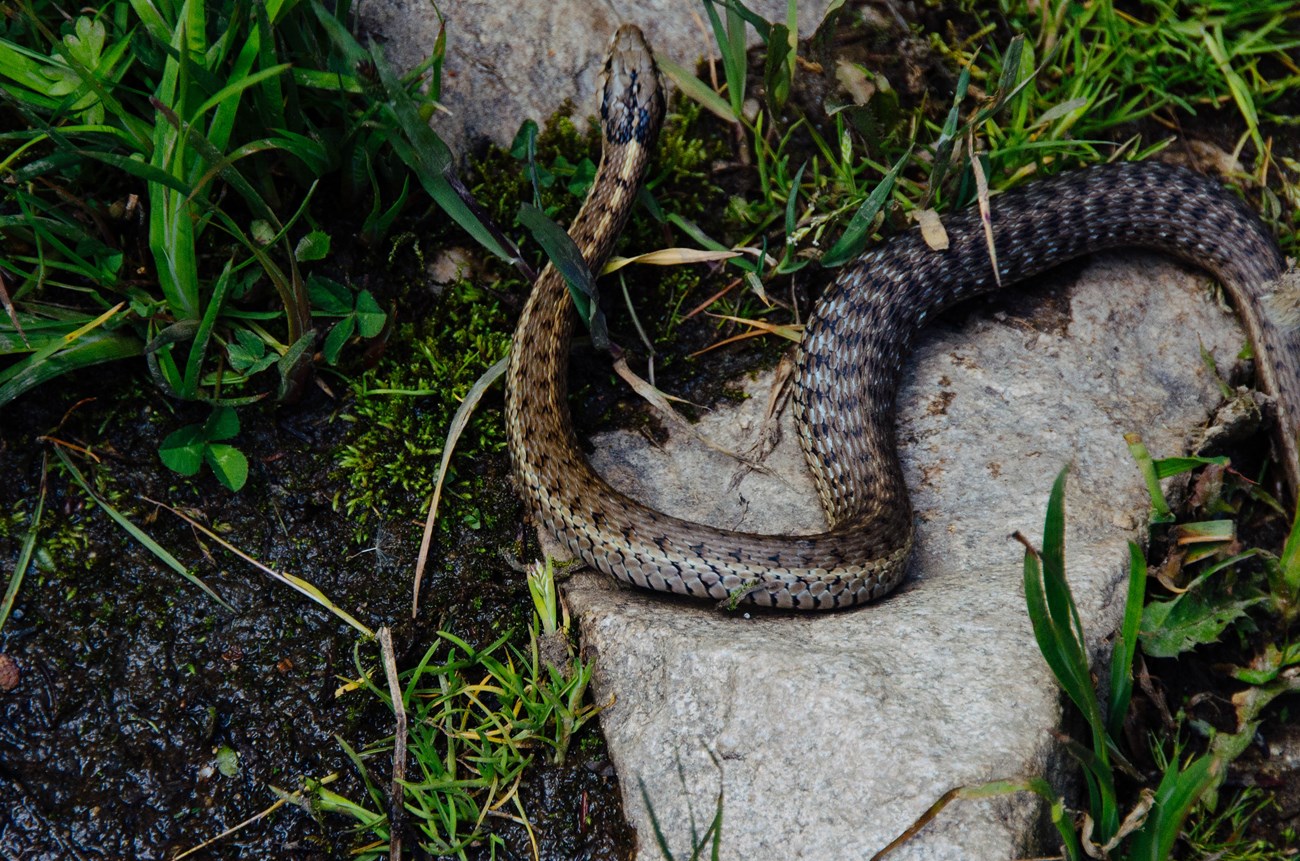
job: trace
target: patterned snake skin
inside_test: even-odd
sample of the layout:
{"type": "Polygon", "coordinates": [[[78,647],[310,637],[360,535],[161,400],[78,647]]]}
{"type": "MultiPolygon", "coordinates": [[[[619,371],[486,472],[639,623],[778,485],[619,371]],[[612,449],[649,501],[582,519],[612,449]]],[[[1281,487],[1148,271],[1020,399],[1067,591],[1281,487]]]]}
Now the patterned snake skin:
{"type": "MultiPolygon", "coordinates": [[[[831,527],[825,534],[798,537],[748,534],[687,522],[646,507],[613,489],[587,464],[571,429],[566,379],[574,312],[564,279],[549,265],[536,283],[514,335],[507,378],[507,425],[516,481],[538,524],[589,564],[635,586],[729,602],[798,609],[842,608],[877,599],[898,585],[913,541],[912,511],[894,447],[894,400],[901,367],[924,321],[956,302],[997,289],[980,216],[972,209],[944,218],[951,248],[933,252],[915,231],[897,236],[844,269],[820,302],[807,326],[798,360],[795,405],[800,438],[831,527]]],[[[1219,184],[1185,169],[1148,162],[1112,164],[1041,181],[991,199],[992,225],[1002,286],[1009,286],[1078,256],[1109,248],[1136,246],[1163,251],[1208,270],[1222,282],[1237,304],[1255,350],[1259,382],[1277,401],[1279,444],[1292,490],[1297,484],[1296,406],[1300,401],[1300,331],[1270,322],[1264,302],[1285,263],[1276,245],[1256,216],[1219,184]]],[[[601,113],[607,141],[592,193],[569,231],[593,271],[599,271],[627,217],[664,109],[653,58],[637,29],[625,26],[616,34],[605,69],[601,113]]]]}

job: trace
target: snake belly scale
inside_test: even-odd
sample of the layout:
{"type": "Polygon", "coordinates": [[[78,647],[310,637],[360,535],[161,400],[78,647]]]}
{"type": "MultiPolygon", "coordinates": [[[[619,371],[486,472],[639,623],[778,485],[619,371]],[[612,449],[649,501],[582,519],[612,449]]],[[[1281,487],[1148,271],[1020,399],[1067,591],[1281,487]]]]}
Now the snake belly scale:
{"type": "MultiPolygon", "coordinates": [[[[880,598],[901,581],[913,538],[912,510],[894,447],[894,398],[902,363],[923,323],[945,307],[999,287],[978,213],[968,210],[944,218],[950,249],[932,251],[915,231],[901,234],[844,268],[819,301],[800,346],[794,403],[801,442],[830,525],[823,535],[787,536],[734,532],[685,521],[647,507],[612,488],[587,462],[573,433],[567,399],[568,351],[576,316],[564,278],[550,265],[541,273],[516,327],[507,374],[507,431],[516,482],[537,523],[588,564],[635,586],[723,601],[805,610],[852,606],[880,598]]],[[[1073,258],[1102,249],[1135,246],[1159,250],[1204,268],[1218,278],[1234,299],[1254,348],[1261,387],[1275,398],[1280,452],[1292,491],[1297,485],[1296,405],[1300,403],[1300,332],[1270,320],[1265,298],[1285,267],[1281,253],[1259,219],[1218,183],[1185,169],[1151,162],[1110,164],[1035,182],[990,200],[1000,286],[1011,285],[1073,258]]],[[[616,33],[602,76],[603,157],[592,190],[569,231],[593,271],[599,271],[627,219],[665,107],[652,54],[636,27],[624,26],[616,33]]]]}

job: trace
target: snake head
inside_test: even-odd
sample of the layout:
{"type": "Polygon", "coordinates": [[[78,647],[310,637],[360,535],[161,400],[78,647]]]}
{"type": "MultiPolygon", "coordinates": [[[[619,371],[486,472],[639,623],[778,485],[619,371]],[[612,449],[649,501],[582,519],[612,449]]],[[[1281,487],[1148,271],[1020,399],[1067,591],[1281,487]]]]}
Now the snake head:
{"type": "Polygon", "coordinates": [[[610,144],[623,145],[633,141],[644,146],[652,145],[665,111],[663,92],[653,54],[639,28],[625,23],[615,32],[600,79],[602,126],[610,144]]]}

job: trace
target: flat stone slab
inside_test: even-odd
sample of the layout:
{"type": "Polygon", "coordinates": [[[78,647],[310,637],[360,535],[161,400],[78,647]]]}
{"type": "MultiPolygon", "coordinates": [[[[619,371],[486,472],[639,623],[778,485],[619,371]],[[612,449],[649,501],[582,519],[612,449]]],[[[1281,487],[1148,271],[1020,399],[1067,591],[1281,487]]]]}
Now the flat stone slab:
{"type": "MultiPolygon", "coordinates": [[[[725,790],[721,857],[729,859],[867,859],[900,833],[950,788],[999,778],[1048,774],[1057,750],[1051,735],[1061,717],[1059,693],[1036,647],[1024,605],[1021,546],[1008,537],[1017,529],[1038,541],[1050,485],[1063,465],[1072,464],[1067,496],[1067,571],[1094,650],[1114,628],[1123,604],[1129,540],[1138,538],[1150,503],[1122,435],[1137,431],[1157,456],[1181,453],[1221,398],[1198,353],[1201,344],[1228,368],[1245,338],[1233,318],[1213,301],[1205,277],[1155,256],[1099,257],[1072,285],[1061,282],[1008,312],[974,311],[959,328],[943,323],[924,337],[900,393],[899,446],[916,510],[917,546],[905,585],[877,605],[821,616],[728,613],[622,587],[601,574],[579,573],[568,582],[566,595],[597,665],[596,699],[615,698],[601,720],[623,787],[626,811],[640,833],[640,859],[660,859],[641,785],[676,857],[688,856],[692,818],[699,832],[711,821],[720,788],[725,790]]],[[[595,440],[597,468],[626,493],[679,516],[752,531],[817,530],[822,518],[788,417],[782,444],[768,461],[777,475],[748,474],[734,493],[722,493],[738,464],[678,434],[660,450],[635,433],[610,433],[595,440]]],[[[955,802],[891,859],[1007,859],[1036,854],[1041,808],[1031,797],[955,802]]],[[[699,429],[733,450],[745,449],[762,423],[768,377],[751,382],[752,400],[710,413],[699,429]]]]}

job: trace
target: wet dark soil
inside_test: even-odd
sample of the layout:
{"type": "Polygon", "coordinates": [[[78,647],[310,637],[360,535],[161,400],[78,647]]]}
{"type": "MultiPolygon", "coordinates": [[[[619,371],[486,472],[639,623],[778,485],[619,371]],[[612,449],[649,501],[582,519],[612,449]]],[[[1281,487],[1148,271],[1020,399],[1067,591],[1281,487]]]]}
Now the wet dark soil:
{"type": "MultiPolygon", "coordinates": [[[[241,410],[244,426],[238,441],[253,465],[249,484],[234,495],[209,476],[184,481],[161,466],[156,455],[160,439],[182,420],[201,420],[207,410],[174,409],[162,396],[133,382],[134,367],[85,372],[27,397],[4,412],[0,444],[0,512],[20,512],[0,541],[0,557],[10,573],[39,492],[46,434],[95,452],[98,464],[75,458],[94,486],[235,608],[230,612],[170,570],[108,519],[61,470],[50,468],[39,550],[0,638],[0,651],[17,662],[19,684],[0,698],[0,855],[7,859],[170,858],[271,806],[279,790],[298,791],[306,778],[340,777],[330,788],[356,800],[365,796],[336,736],[359,748],[393,732],[388,708],[364,692],[335,696],[342,678],[355,677],[353,650],[359,635],[337,618],[198,535],[176,516],[143,500],[156,498],[182,509],[270,567],[305,578],[368,626],[393,625],[399,667],[418,661],[437,630],[448,630],[475,644],[485,644],[513,628],[524,643],[530,605],[522,576],[481,548],[515,540],[519,511],[508,491],[482,503],[495,509],[498,535],[464,529],[437,542],[418,619],[410,620],[411,575],[422,524],[402,521],[384,522],[378,551],[352,545],[353,525],[332,505],[340,484],[331,453],[348,436],[338,403],[316,392],[298,407],[241,410]]],[[[547,859],[623,858],[632,846],[613,774],[594,724],[577,737],[567,765],[534,771],[520,791],[547,859]]],[[[286,806],[197,856],[205,858],[347,858],[354,844],[350,821],[286,806]]],[[[506,859],[531,856],[523,829],[505,830],[506,859]]],[[[503,476],[505,459],[496,456],[478,467],[503,476]]],[[[362,653],[373,662],[374,644],[362,644],[362,653]]]]}

